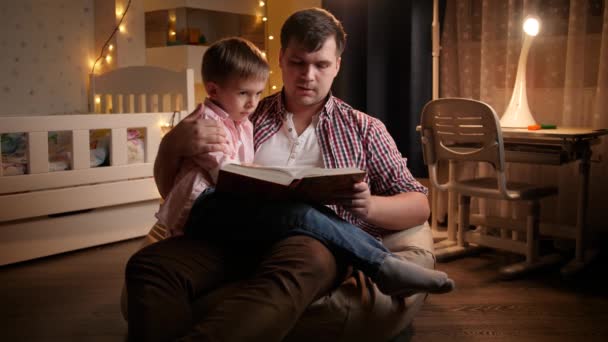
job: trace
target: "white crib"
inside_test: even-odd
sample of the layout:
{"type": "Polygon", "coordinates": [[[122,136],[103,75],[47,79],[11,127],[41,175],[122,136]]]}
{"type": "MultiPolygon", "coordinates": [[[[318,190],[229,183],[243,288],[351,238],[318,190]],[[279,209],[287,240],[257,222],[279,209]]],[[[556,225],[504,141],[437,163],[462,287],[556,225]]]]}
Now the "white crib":
{"type": "Polygon", "coordinates": [[[174,72],[155,67],[129,67],[109,72],[91,79],[95,92],[92,99],[98,113],[113,113],[102,114],[0,117],[0,133],[23,133],[27,143],[27,165],[25,174],[9,176],[2,165],[5,155],[0,160],[0,266],[40,257],[145,235],[155,222],[154,214],[157,209],[160,197],[153,179],[153,164],[164,127],[180,119],[194,109],[194,79],[193,70],[174,72]],[[50,172],[49,133],[59,132],[71,137],[71,150],[66,153],[70,157],[68,170],[50,172]],[[92,167],[91,130],[101,130],[109,133],[107,166],[92,167]],[[134,161],[129,159],[128,149],[140,141],[143,153],[134,161]],[[132,132],[137,133],[139,141],[128,138],[132,132]]]}

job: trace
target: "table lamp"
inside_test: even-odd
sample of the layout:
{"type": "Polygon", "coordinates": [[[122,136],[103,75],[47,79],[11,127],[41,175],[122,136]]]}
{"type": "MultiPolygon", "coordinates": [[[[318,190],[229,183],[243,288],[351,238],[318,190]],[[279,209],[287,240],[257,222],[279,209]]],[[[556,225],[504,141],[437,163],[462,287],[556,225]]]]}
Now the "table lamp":
{"type": "Polygon", "coordinates": [[[540,29],[540,21],[535,17],[529,16],[524,22],[523,27],[525,34],[524,40],[519,59],[514,89],[509,103],[500,121],[502,127],[522,128],[526,128],[531,125],[537,124],[530,111],[528,104],[526,90],[526,70],[528,54],[533,38],[537,35],[540,29]]]}

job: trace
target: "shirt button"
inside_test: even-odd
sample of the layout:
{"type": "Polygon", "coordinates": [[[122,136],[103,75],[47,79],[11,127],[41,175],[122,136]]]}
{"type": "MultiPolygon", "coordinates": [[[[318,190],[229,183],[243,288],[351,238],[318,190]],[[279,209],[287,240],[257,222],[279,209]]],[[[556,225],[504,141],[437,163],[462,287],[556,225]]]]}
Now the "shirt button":
{"type": "Polygon", "coordinates": [[[296,147],[297,146],[300,144],[297,140],[295,143],[296,147]]]}
{"type": "Polygon", "coordinates": [[[292,132],[293,129],[292,128],[288,128],[288,131],[291,132],[292,132]]]}

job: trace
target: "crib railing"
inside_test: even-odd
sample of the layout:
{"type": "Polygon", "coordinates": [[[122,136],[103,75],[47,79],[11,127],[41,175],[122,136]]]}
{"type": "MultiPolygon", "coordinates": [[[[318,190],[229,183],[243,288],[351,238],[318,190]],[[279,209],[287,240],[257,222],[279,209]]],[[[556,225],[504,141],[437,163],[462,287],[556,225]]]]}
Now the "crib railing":
{"type": "MultiPolygon", "coordinates": [[[[153,180],[153,166],[162,134],[162,127],[172,121],[172,113],[148,113],[144,114],[127,114],[105,115],[100,114],[80,115],[6,117],[0,117],[0,133],[25,133],[27,137],[28,174],[8,176],[0,175],[0,222],[10,221],[66,212],[142,201],[160,198],[153,180]],[[48,134],[55,131],[70,131],[72,137],[71,166],[70,170],[49,172],[49,155],[48,134]],[[106,129],[111,131],[109,150],[109,167],[91,167],[90,146],[90,130],[106,129]],[[127,156],[127,131],[131,128],[143,129],[144,151],[144,162],[129,164],[127,156]]],[[[2,161],[0,157],[0,173],[2,161]]]]}
{"type": "Polygon", "coordinates": [[[96,113],[142,113],[183,111],[190,112],[194,109],[195,98],[194,73],[193,69],[186,69],[179,72],[157,67],[147,66],[132,66],[111,71],[101,75],[90,75],[90,97],[89,102],[91,106],[90,111],[96,113]]]}

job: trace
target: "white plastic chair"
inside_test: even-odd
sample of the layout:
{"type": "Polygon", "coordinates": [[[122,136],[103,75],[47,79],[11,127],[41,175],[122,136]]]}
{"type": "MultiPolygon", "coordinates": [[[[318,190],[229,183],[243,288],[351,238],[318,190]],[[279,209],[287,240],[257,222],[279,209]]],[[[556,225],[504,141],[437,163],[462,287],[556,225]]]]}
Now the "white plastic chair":
{"type": "MultiPolygon", "coordinates": [[[[441,191],[455,191],[459,195],[458,225],[456,240],[447,247],[436,251],[436,258],[440,261],[468,254],[476,247],[481,246],[504,250],[525,255],[526,259],[523,263],[508,266],[501,269],[501,274],[511,277],[560,260],[556,255],[540,257],[538,252],[540,199],[558,194],[557,188],[552,186],[537,186],[525,183],[508,181],[505,172],[505,152],[499,118],[488,104],[470,99],[456,98],[442,98],[427,103],[421,114],[421,136],[425,163],[428,167],[431,183],[441,191]],[[499,221],[507,227],[495,227],[503,230],[502,234],[490,234],[483,228],[469,231],[471,197],[475,197],[514,201],[527,201],[529,205],[525,227],[518,226],[517,222],[509,218],[499,221]],[[440,184],[437,174],[438,164],[441,160],[453,162],[488,162],[495,168],[495,177],[450,180],[440,184]],[[505,229],[516,232],[525,231],[525,239],[520,239],[517,233],[505,235],[505,229]]],[[[448,240],[453,238],[448,231],[448,240]]]]}

